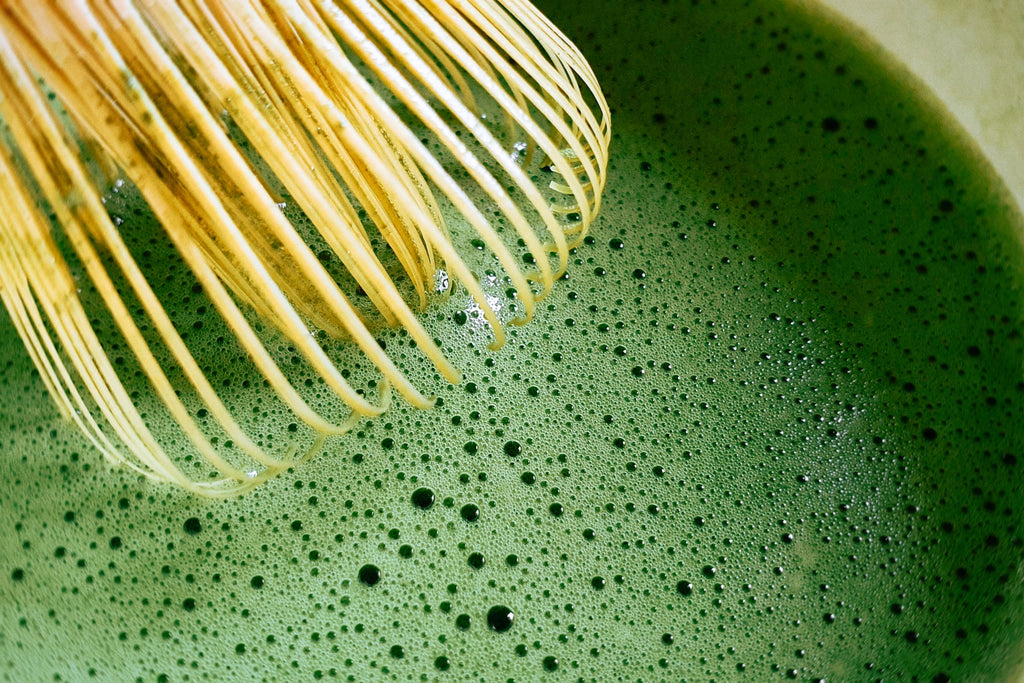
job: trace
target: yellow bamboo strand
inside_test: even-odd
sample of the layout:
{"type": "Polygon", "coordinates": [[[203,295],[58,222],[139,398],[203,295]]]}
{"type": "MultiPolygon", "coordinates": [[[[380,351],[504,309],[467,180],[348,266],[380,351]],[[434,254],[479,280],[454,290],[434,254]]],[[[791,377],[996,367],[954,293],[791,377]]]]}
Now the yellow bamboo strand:
{"type": "Polygon", "coordinates": [[[567,37],[524,0],[0,0],[0,172],[0,298],[56,406],[110,462],[209,498],[237,495],[314,455],[326,441],[389,408],[392,390],[417,408],[432,405],[375,337],[378,325],[399,326],[441,376],[457,383],[462,377],[417,317],[435,287],[439,267],[467,291],[493,332],[492,349],[505,343],[504,323],[528,323],[600,210],[608,166],[610,114],[593,72],[567,37]],[[117,173],[134,185],[222,323],[277,400],[312,432],[302,453],[295,443],[267,453],[232,412],[229,399],[212,383],[134,255],[124,231],[108,214],[101,195],[117,173]],[[94,306],[102,306],[164,413],[155,422],[175,426],[193,460],[186,471],[180,437],[173,453],[138,409],[94,327],[94,306]],[[468,232],[483,242],[518,295],[517,317],[504,320],[456,242],[468,232]],[[306,370],[337,398],[340,416],[313,406],[275,358],[273,336],[288,343],[306,370]],[[378,374],[376,397],[356,387],[314,334],[318,330],[352,345],[378,374]],[[308,227],[294,226],[280,209],[278,191],[301,210],[308,227]],[[323,241],[333,265],[325,265],[304,235],[323,241]],[[189,402],[204,406],[211,418],[202,427],[190,413],[189,402]],[[211,427],[235,444],[230,454],[213,444],[211,427]],[[554,173],[536,182],[535,152],[554,173]],[[86,277],[93,293],[83,298],[75,277],[86,277]],[[519,262],[524,248],[535,256],[529,269],[519,262]]]}

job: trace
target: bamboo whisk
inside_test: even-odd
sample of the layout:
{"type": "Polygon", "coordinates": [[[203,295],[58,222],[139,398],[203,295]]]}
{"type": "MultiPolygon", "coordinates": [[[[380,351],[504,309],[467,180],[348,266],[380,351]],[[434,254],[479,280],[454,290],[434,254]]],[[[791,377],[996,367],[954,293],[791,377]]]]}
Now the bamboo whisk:
{"type": "Polygon", "coordinates": [[[466,290],[493,331],[493,348],[506,339],[495,304],[470,268],[456,227],[486,247],[516,293],[522,323],[561,274],[598,211],[608,162],[609,112],[593,73],[576,48],[526,0],[0,0],[0,295],[53,400],[111,462],[212,497],[231,495],[263,481],[301,458],[296,447],[274,457],[243,427],[189,344],[181,321],[173,321],[129,238],[133,223],[112,217],[105,203],[125,180],[135,187],[231,335],[280,402],[315,433],[315,444],[387,409],[392,388],[418,408],[431,406],[374,337],[376,323],[400,327],[443,377],[456,383],[461,377],[417,318],[442,271],[466,290]],[[157,438],[126,384],[119,358],[127,353],[184,438],[168,444],[157,438]],[[325,351],[324,337],[348,339],[380,373],[380,396],[350,385],[344,368],[325,351]],[[276,356],[279,345],[289,345],[313,378],[347,406],[340,416],[313,408],[276,356]],[[110,357],[86,299],[100,303],[123,341],[115,358],[110,357]],[[301,209],[303,230],[284,214],[282,196],[301,209]]]}

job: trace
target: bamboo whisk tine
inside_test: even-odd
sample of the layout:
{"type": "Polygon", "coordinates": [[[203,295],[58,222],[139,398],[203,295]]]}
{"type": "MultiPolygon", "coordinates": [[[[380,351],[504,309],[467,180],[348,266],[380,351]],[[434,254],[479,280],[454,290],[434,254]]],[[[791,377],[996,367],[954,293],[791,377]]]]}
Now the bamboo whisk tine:
{"type": "Polygon", "coordinates": [[[207,496],[233,496],[294,465],[331,436],[387,409],[393,391],[418,408],[432,405],[377,340],[379,327],[397,326],[443,377],[455,383],[462,377],[416,316],[446,277],[464,289],[493,333],[492,349],[505,342],[504,323],[525,323],[564,269],[598,212],[608,164],[610,114],[593,73],[576,48],[525,0],[0,0],[0,297],[56,405],[111,462],[207,496]],[[276,455],[231,406],[232,393],[212,381],[209,355],[196,348],[183,321],[171,319],[164,293],[134,244],[133,223],[112,216],[108,202],[130,188],[142,198],[237,350],[288,413],[310,428],[310,437],[276,455]],[[469,238],[488,252],[515,294],[515,318],[504,313],[466,255],[469,238]],[[378,372],[378,381],[359,385],[339,357],[352,357],[330,340],[342,339],[378,372]],[[161,417],[142,411],[128,375],[144,377],[161,417]],[[298,377],[336,398],[312,401],[298,377]],[[171,426],[177,437],[168,441],[153,422],[171,426]]]}

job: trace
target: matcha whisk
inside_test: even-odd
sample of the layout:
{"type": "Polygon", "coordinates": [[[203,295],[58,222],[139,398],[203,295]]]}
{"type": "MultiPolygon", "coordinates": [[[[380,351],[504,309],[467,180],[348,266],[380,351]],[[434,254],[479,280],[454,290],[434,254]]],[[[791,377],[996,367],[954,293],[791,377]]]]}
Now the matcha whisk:
{"type": "Polygon", "coordinates": [[[321,440],[387,409],[392,388],[418,408],[431,405],[379,344],[371,330],[378,324],[399,327],[448,381],[461,378],[416,317],[444,275],[464,287],[493,331],[493,348],[506,339],[495,304],[475,276],[447,225],[454,221],[492,254],[511,283],[524,323],[564,269],[598,211],[606,174],[610,139],[609,112],[595,77],[581,54],[537,9],[523,0],[0,0],[0,295],[52,398],[109,461],[205,495],[224,496],[249,488],[298,461],[297,448],[275,458],[241,427],[154,290],[125,237],[131,223],[112,218],[104,202],[125,179],[134,185],[231,334],[282,403],[321,440]],[[198,456],[187,471],[154,434],[106,350],[83,301],[83,289],[101,300],[142,374],[198,456]],[[276,330],[321,384],[347,404],[343,416],[321,414],[306,401],[282,368],[262,330],[264,324],[276,330]],[[346,338],[375,366],[381,377],[379,398],[355,388],[323,349],[323,338],[346,338]],[[217,447],[180,394],[186,388],[233,447],[231,456],[217,447]],[[284,215],[281,196],[302,208],[306,235],[284,215]],[[324,264],[332,257],[343,265],[343,278],[324,264]],[[310,234],[327,247],[319,254],[310,246],[310,234]]]}

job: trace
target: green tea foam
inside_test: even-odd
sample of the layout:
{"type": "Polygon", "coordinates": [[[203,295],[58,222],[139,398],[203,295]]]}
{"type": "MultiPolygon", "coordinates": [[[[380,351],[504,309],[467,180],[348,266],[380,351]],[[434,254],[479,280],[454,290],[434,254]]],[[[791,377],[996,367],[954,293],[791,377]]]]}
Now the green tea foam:
{"type": "MultiPolygon", "coordinates": [[[[1001,680],[1020,673],[1024,602],[1021,586],[1023,462],[1022,223],[986,164],[933,105],[911,97],[900,72],[826,20],[774,3],[731,4],[573,3],[544,7],[588,55],[615,110],[614,167],[601,217],[565,279],[498,353],[463,290],[430,308],[423,318],[467,379],[458,387],[445,384],[396,333],[384,338],[415,382],[441,399],[426,413],[402,405],[327,446],[322,455],[237,501],[209,502],[106,468],[72,427],[59,421],[6,319],[2,329],[0,433],[0,675],[6,680],[818,680],[1001,680]]],[[[237,401],[271,446],[287,445],[291,418],[264,406],[259,384],[211,346],[211,373],[238,386],[237,401]]],[[[151,267],[165,269],[180,320],[201,321],[204,302],[174,271],[174,259],[154,250],[151,267]]]]}

